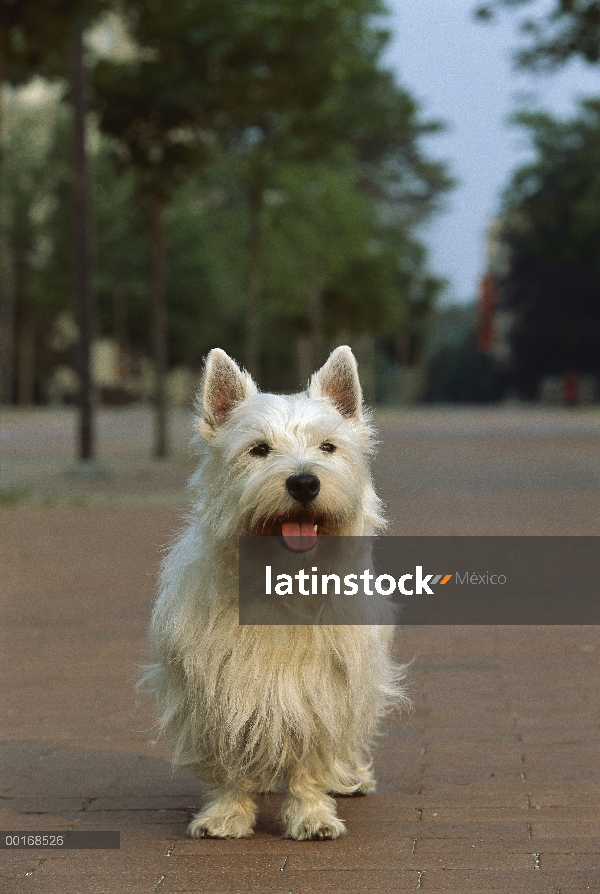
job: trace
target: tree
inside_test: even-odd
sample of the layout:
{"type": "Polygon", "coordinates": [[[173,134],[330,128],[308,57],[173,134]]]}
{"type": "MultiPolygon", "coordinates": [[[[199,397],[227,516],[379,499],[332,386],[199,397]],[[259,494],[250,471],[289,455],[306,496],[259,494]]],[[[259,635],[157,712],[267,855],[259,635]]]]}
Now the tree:
{"type": "MultiPolygon", "coordinates": [[[[327,314],[324,305],[326,295],[330,305],[340,297],[341,269],[335,274],[336,283],[323,277],[323,252],[328,241],[336,253],[354,253],[353,268],[375,273],[372,289],[361,296],[374,310],[382,301],[399,304],[407,296],[387,288],[377,291],[377,285],[395,274],[384,275],[382,266],[389,262],[396,242],[399,266],[411,231],[435,210],[439,196],[452,185],[444,166],[425,157],[419,144],[423,134],[438,131],[440,124],[421,121],[415,101],[395,82],[392,74],[381,67],[381,55],[389,35],[364,20],[352,62],[310,113],[304,113],[297,123],[292,116],[289,133],[261,131],[259,140],[247,150],[246,178],[253,201],[249,201],[252,234],[249,264],[251,272],[259,267],[261,222],[274,215],[264,208],[265,199],[280,195],[276,215],[284,221],[290,213],[296,218],[289,223],[299,231],[288,244],[288,255],[302,255],[301,274],[287,290],[290,308],[287,316],[296,318],[299,381],[305,381],[305,371],[322,363],[328,316],[343,318],[344,300],[340,302],[339,313],[327,314]],[[356,227],[344,250],[344,233],[351,235],[342,207],[353,202],[363,230],[362,244],[358,245],[356,227]],[[318,241],[318,250],[310,252],[311,220],[327,237],[318,241]],[[279,182],[281,165],[289,172],[295,171],[298,178],[297,189],[289,181],[285,187],[279,182]],[[304,298],[291,297],[306,280],[304,298]],[[299,237],[303,232],[310,237],[304,247],[299,237]],[[365,230],[365,208],[369,205],[369,223],[365,230]],[[336,202],[331,187],[338,183],[336,202]],[[387,250],[372,250],[383,242],[387,250]],[[346,184],[344,197],[338,186],[346,184]],[[320,191],[324,200],[318,199],[314,191],[320,191]]],[[[257,272],[250,278],[256,292],[261,291],[261,276],[257,272]]],[[[254,326],[259,327],[259,303],[252,301],[254,326]]],[[[355,320],[366,315],[353,314],[355,320]]]]}
{"type": "Polygon", "coordinates": [[[94,127],[90,133],[95,150],[91,155],[92,185],[94,218],[93,223],[95,240],[94,287],[97,303],[99,332],[104,336],[112,336],[117,343],[123,370],[132,357],[150,354],[151,346],[149,337],[150,325],[148,276],[149,248],[145,228],[147,220],[146,210],[140,202],[134,173],[130,170],[122,171],[115,168],[114,159],[115,147],[113,142],[94,127]]]}
{"type": "Polygon", "coordinates": [[[567,372],[600,374],[600,262],[598,251],[600,240],[600,100],[586,100],[581,103],[579,115],[563,122],[543,113],[521,113],[516,120],[529,132],[536,154],[534,161],[515,172],[504,196],[501,239],[507,254],[507,270],[500,282],[503,309],[513,315],[510,337],[513,379],[523,393],[532,397],[542,376],[567,372]]]}
{"type": "MultiPolygon", "coordinates": [[[[48,76],[69,76],[73,111],[73,188],[77,318],[79,327],[78,349],[80,422],[79,441],[79,455],[82,460],[92,459],[94,451],[92,416],[90,363],[91,321],[91,277],[89,219],[89,189],[85,145],[86,83],[83,49],[83,28],[110,6],[110,0],[21,0],[0,5],[0,95],[5,82],[20,83],[36,74],[48,76]]],[[[0,349],[5,348],[6,363],[11,363],[13,354],[12,337],[8,329],[14,320],[10,252],[6,241],[7,215],[0,196],[0,263],[4,269],[0,271],[4,285],[0,294],[0,311],[4,311],[5,326],[0,328],[0,349]]],[[[2,160],[0,156],[0,193],[2,188],[2,160]]],[[[0,108],[0,153],[2,129],[0,108]]]]}
{"type": "Polygon", "coordinates": [[[314,370],[322,362],[327,352],[326,334],[329,327],[325,318],[324,295],[326,288],[342,275],[355,258],[363,256],[372,232],[373,205],[357,190],[358,173],[354,165],[336,166],[315,161],[309,164],[282,164],[271,173],[271,189],[265,192],[259,224],[262,234],[262,251],[258,262],[261,267],[266,309],[270,316],[292,329],[295,334],[296,385],[303,387],[314,370]]]}
{"type": "Polygon", "coordinates": [[[376,213],[368,258],[360,260],[346,280],[350,295],[356,295],[362,281],[363,297],[369,294],[367,272],[374,286],[375,301],[369,297],[370,312],[379,320],[374,330],[385,335],[394,360],[404,365],[415,365],[420,357],[435,300],[444,286],[442,281],[428,273],[426,251],[416,236],[417,228],[437,210],[441,196],[454,185],[444,164],[427,158],[421,149],[421,137],[442,130],[442,123],[422,121],[416,101],[395,82],[390,72],[374,65],[365,68],[350,81],[347,94],[339,104],[334,119],[348,135],[355,150],[361,176],[361,191],[374,202],[376,213]]]}
{"type": "MultiPolygon", "coordinates": [[[[261,358],[261,332],[264,284],[261,269],[262,220],[265,216],[265,197],[280,189],[277,184],[281,165],[297,170],[301,182],[311,181],[310,168],[316,164],[330,167],[329,180],[345,169],[353,158],[352,138],[341,119],[335,124],[335,116],[344,97],[350,97],[350,85],[363,71],[375,67],[387,33],[374,25],[375,17],[386,10],[378,0],[352,0],[343,4],[324,2],[291,2],[280,3],[279,22],[275,22],[274,6],[263,3],[258,25],[278,28],[280,35],[276,54],[269,55],[261,66],[263,84],[237,105],[228,137],[228,144],[239,152],[241,175],[246,184],[248,215],[247,259],[248,319],[246,361],[250,370],[258,377],[261,358]]],[[[322,328],[322,258],[318,252],[309,259],[304,251],[304,261],[309,263],[309,284],[302,304],[306,305],[305,320],[297,334],[299,362],[304,368],[322,363],[321,348],[324,343],[322,328]]],[[[305,218],[309,208],[304,201],[302,212],[305,218]]],[[[325,193],[328,189],[322,184],[319,188],[325,193]]],[[[315,196],[311,206],[316,210],[315,196]]]]}
{"type": "Polygon", "coordinates": [[[266,196],[261,225],[263,232],[263,251],[261,259],[268,312],[282,325],[295,331],[296,385],[304,386],[309,375],[320,362],[331,344],[343,342],[350,337],[371,332],[393,340],[397,360],[412,365],[419,355],[428,316],[441,284],[426,273],[425,250],[415,239],[408,224],[384,216],[381,202],[376,202],[361,186],[362,173],[356,163],[333,166],[328,160],[324,163],[283,166],[266,196]]]}
{"type": "MultiPolygon", "coordinates": [[[[198,164],[206,149],[206,132],[200,130],[198,116],[193,100],[184,96],[185,87],[194,79],[193,74],[164,53],[149,58],[140,51],[127,60],[102,60],[96,67],[94,74],[97,107],[100,112],[102,129],[112,137],[117,147],[116,162],[124,170],[129,169],[134,175],[136,199],[146,207],[150,249],[151,326],[155,381],[155,419],[153,453],[156,458],[164,458],[169,454],[166,381],[168,365],[168,340],[166,291],[167,271],[166,214],[174,190],[198,164]]],[[[148,5],[141,4],[134,34],[140,43],[148,36],[141,22],[148,26],[148,5]]],[[[165,9],[159,4],[156,8],[158,21],[153,23],[158,29],[164,22],[165,9]]],[[[194,100],[199,97],[192,89],[194,100]]]]}
{"type": "Polygon", "coordinates": [[[17,342],[16,370],[16,390],[18,403],[31,403],[34,398],[34,387],[40,367],[37,356],[57,314],[69,307],[73,284],[70,269],[70,235],[69,190],[68,115],[58,97],[60,90],[40,82],[14,92],[5,114],[4,168],[5,180],[3,193],[6,203],[11,208],[10,247],[15,273],[14,289],[17,342]]]}
{"type": "MultiPolygon", "coordinates": [[[[529,45],[517,53],[517,61],[522,67],[536,69],[553,69],[577,56],[594,65],[600,61],[600,2],[596,0],[552,0],[551,5],[544,3],[536,18],[526,17],[521,23],[521,30],[528,37],[529,45]]],[[[531,5],[534,0],[493,0],[477,7],[476,14],[480,19],[487,21],[493,18],[495,12],[503,7],[518,8],[531,5]]]]}
{"type": "Polygon", "coordinates": [[[245,294],[247,270],[245,247],[248,231],[246,196],[236,168],[228,156],[224,155],[185,182],[174,194],[168,218],[168,234],[171,250],[168,268],[167,287],[169,306],[169,358],[172,363],[183,363],[198,369],[202,359],[214,345],[223,346],[232,356],[244,357],[247,302],[245,294]]]}

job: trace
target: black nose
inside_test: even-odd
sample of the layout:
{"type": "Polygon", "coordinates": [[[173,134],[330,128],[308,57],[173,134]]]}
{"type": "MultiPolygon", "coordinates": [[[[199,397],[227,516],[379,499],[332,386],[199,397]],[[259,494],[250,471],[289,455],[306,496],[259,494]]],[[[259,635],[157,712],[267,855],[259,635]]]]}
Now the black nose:
{"type": "Polygon", "coordinates": [[[304,505],[316,498],[320,490],[320,481],[315,475],[309,474],[298,474],[288,478],[286,482],[286,488],[289,494],[296,500],[304,505]]]}

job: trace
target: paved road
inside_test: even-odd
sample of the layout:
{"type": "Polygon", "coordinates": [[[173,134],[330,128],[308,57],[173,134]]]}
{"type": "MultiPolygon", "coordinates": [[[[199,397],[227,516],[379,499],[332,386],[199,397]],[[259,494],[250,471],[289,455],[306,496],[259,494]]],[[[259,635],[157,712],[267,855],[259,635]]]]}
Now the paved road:
{"type": "Polygon", "coordinates": [[[600,414],[537,410],[532,413],[516,410],[493,413],[487,410],[448,412],[433,410],[380,417],[383,444],[375,467],[379,489],[386,499],[391,522],[390,533],[404,534],[561,535],[600,534],[600,414]]]}
{"type": "MultiPolygon", "coordinates": [[[[348,836],[335,842],[289,842],[280,838],[275,819],[281,798],[264,799],[256,837],[249,841],[187,841],[185,825],[200,799],[193,778],[182,771],[170,775],[167,746],[152,739],[153,705],[143,697],[136,703],[133,691],[138,666],[146,660],[145,635],[160,550],[181,523],[182,489],[189,466],[182,437],[177,458],[150,479],[139,475],[142,450],[124,416],[106,416],[120,437],[103,441],[110,477],[83,483],[66,475],[69,448],[43,436],[43,413],[32,428],[12,418],[11,441],[0,419],[0,458],[19,484],[17,464],[30,486],[28,499],[0,511],[0,581],[3,623],[0,627],[0,829],[7,830],[112,829],[121,831],[120,851],[0,852],[0,893],[92,894],[254,891],[298,894],[403,890],[569,894],[600,890],[600,699],[598,683],[600,638],[597,628],[412,628],[398,631],[399,657],[413,659],[413,714],[391,718],[375,755],[379,792],[367,798],[340,800],[339,813],[347,820],[348,836]],[[52,491],[54,509],[39,504],[52,491]],[[28,441],[30,454],[22,457],[18,445],[28,441]],[[33,463],[38,491],[31,487],[33,463]]],[[[592,414],[433,412],[391,415],[382,420],[382,449],[375,469],[378,486],[386,500],[393,533],[598,534],[600,418],[592,414]]]]}

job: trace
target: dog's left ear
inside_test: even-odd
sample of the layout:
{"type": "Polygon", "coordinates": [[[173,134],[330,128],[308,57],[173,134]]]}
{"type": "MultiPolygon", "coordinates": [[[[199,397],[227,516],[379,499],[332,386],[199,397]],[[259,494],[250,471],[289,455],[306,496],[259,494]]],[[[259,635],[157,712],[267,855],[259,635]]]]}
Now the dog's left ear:
{"type": "Polygon", "coordinates": [[[330,400],[344,417],[360,421],[362,417],[362,392],[359,380],[356,361],[349,346],[340,346],[333,351],[323,367],[312,376],[308,389],[310,397],[316,398],[325,397],[330,400]]]}
{"type": "Polygon", "coordinates": [[[211,350],[207,356],[203,379],[198,398],[199,417],[197,427],[204,440],[210,440],[229,416],[232,410],[250,396],[257,393],[257,388],[249,374],[240,370],[236,363],[221,349],[217,348],[211,350]]]}

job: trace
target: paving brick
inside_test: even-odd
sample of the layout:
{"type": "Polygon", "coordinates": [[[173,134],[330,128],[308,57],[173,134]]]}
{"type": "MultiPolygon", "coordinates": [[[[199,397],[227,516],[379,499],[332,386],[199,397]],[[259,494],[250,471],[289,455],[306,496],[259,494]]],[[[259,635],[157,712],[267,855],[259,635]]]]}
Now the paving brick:
{"type": "Polygon", "coordinates": [[[598,877],[596,873],[571,871],[562,874],[556,872],[551,874],[542,870],[537,871],[533,870],[522,870],[480,871],[454,870],[430,871],[425,873],[421,887],[423,891],[437,891],[441,890],[471,894],[514,894],[522,892],[526,894],[555,894],[558,889],[563,894],[583,894],[587,892],[599,894],[598,877]]]}
{"type": "Polygon", "coordinates": [[[600,853],[593,854],[587,853],[559,854],[540,852],[540,864],[543,869],[548,872],[559,872],[584,871],[589,874],[596,873],[596,881],[600,887],[600,853]]]}
{"type": "Polygon", "coordinates": [[[230,873],[226,867],[219,873],[191,869],[178,871],[176,876],[166,875],[164,882],[159,889],[162,894],[174,894],[180,892],[214,891],[219,892],[232,890],[253,891],[260,887],[269,890],[282,891],[286,894],[290,891],[318,891],[339,893],[348,890],[349,884],[364,891],[414,890],[418,880],[418,871],[410,870],[394,870],[390,871],[357,869],[339,870],[319,870],[309,869],[297,872],[263,871],[256,872],[247,866],[242,872],[230,873]]]}

